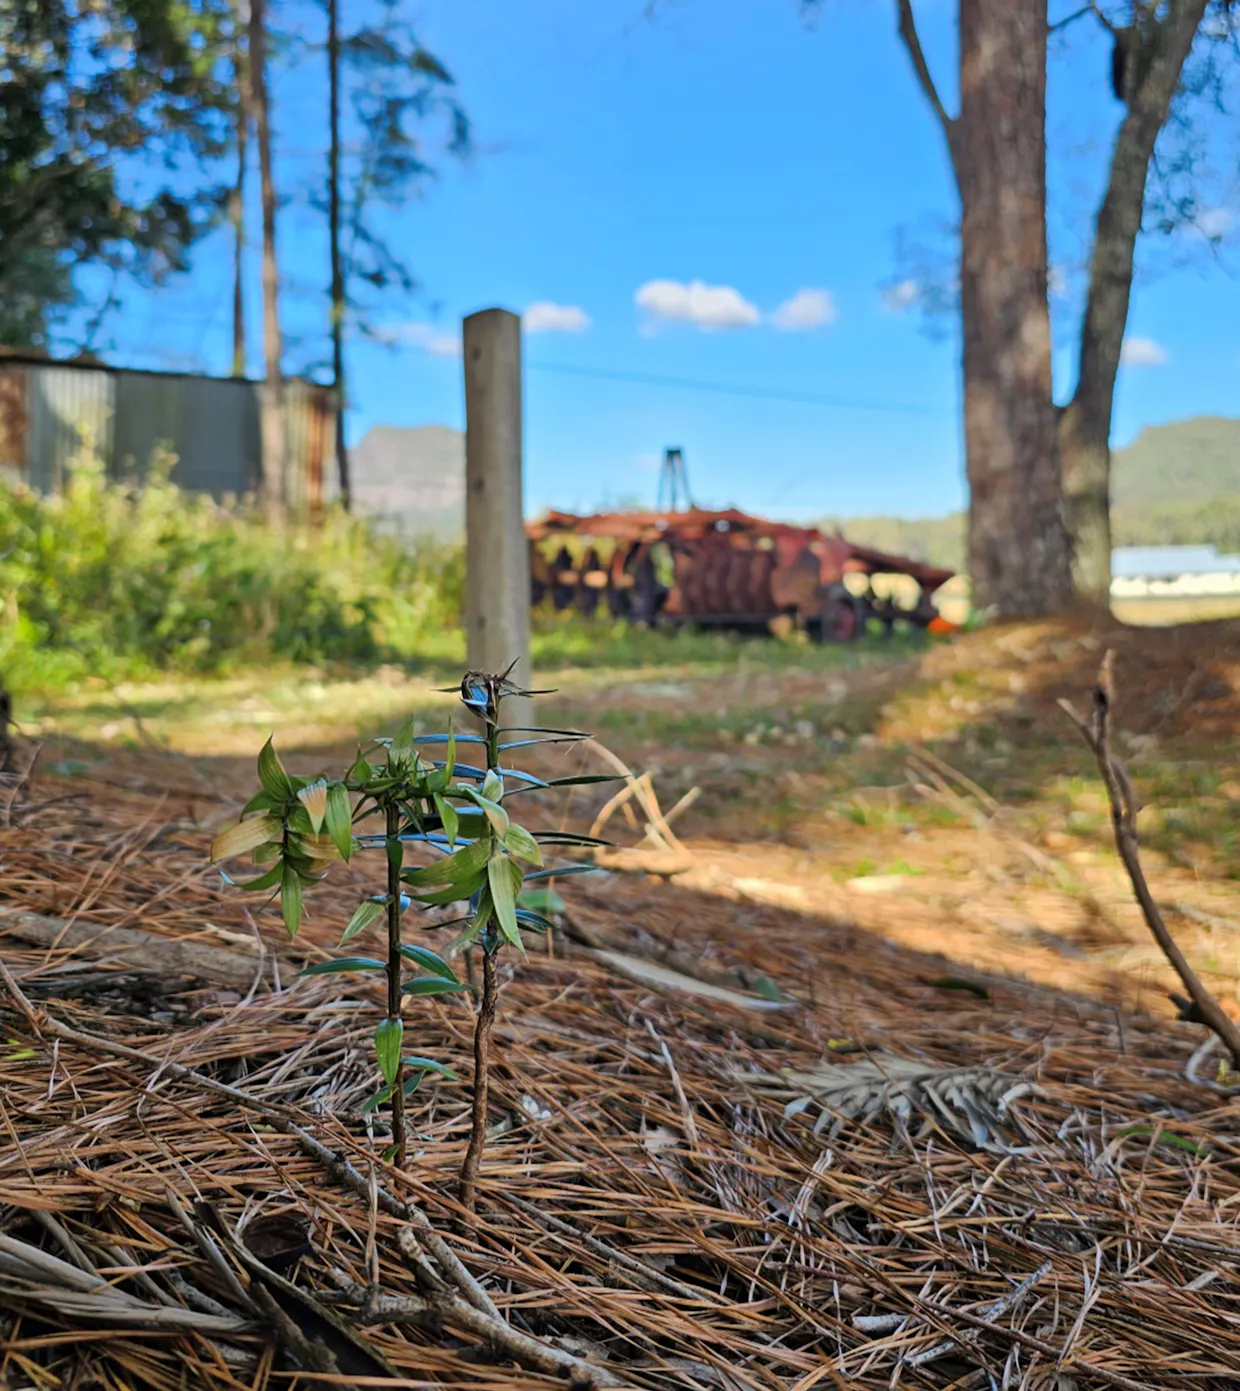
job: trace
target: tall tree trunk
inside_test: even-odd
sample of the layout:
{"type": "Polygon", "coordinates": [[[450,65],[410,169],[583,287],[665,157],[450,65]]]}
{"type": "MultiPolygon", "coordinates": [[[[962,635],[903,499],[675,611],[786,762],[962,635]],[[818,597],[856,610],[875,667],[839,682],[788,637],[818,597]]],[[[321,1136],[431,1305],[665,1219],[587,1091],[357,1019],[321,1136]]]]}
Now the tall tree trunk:
{"type": "Polygon", "coordinates": [[[1074,582],[1081,597],[1109,605],[1111,579],[1110,440],[1115,385],[1128,315],[1136,240],[1140,233],[1149,167],[1197,31],[1204,18],[1208,0],[1172,0],[1162,20],[1149,19],[1140,61],[1136,56],[1137,28],[1121,31],[1132,55],[1126,64],[1122,95],[1128,109],[1115,140],[1108,183],[1097,215],[1085,312],[1080,337],[1077,384],[1071,400],[1060,414],[1059,431],[1066,519],[1074,549],[1074,582]]]}
{"type": "Polygon", "coordinates": [[[276,198],[273,167],[271,122],[266,66],[265,0],[250,0],[249,51],[252,102],[259,153],[263,232],[262,276],[264,300],[264,349],[265,377],[262,402],[262,496],[264,511],[270,521],[279,521],[285,513],[285,440],[282,365],[282,340],[279,313],[279,271],[276,250],[276,198]]]}
{"type": "Polygon", "coordinates": [[[344,422],[346,384],[344,358],[344,334],[346,307],[340,241],[341,203],[340,170],[340,73],[339,0],[328,0],[329,121],[330,125],[329,168],[329,212],[331,329],[333,376],[336,399],[336,426],[335,439],[340,497],[345,509],[349,510],[351,489],[349,462],[345,439],[344,422]]]}
{"type": "MultiPolygon", "coordinates": [[[[237,176],[229,201],[229,215],[234,237],[233,286],[233,337],[232,376],[242,378],[246,375],[246,355],[244,275],[245,193],[246,182],[249,126],[251,115],[250,87],[244,54],[242,33],[238,32],[234,54],[234,71],[237,93],[236,134],[237,158],[237,176]]],[[[248,24],[245,2],[238,7],[238,25],[239,31],[248,24]]]]}
{"type": "Polygon", "coordinates": [[[960,115],[949,117],[936,88],[918,38],[911,0],[896,0],[898,27],[920,85],[944,133],[961,201],[961,292],[966,470],[969,484],[968,552],[974,604],[1005,617],[1038,616],[1063,611],[1071,601],[1070,551],[1060,506],[1060,469],[1052,381],[1047,277],[1045,104],[1048,29],[1045,0],[959,0],[960,115]]]}
{"type": "Polygon", "coordinates": [[[1071,600],[1070,553],[1060,505],[1060,465],[1052,390],[1046,228],[1046,65],[1048,32],[1045,0],[961,0],[959,21],[961,106],[953,150],[962,208],[961,275],[966,462],[970,487],[969,556],[975,602],[1004,616],[1043,615],[1063,610],[1071,600]]]}

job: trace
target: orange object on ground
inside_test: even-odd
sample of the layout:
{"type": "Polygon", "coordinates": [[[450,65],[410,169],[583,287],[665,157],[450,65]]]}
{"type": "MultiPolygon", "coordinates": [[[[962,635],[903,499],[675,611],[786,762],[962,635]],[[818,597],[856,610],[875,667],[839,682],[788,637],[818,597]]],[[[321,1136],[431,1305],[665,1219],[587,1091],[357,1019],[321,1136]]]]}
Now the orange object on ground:
{"type": "Polygon", "coordinates": [[[960,627],[939,616],[931,620],[927,626],[928,632],[935,635],[948,635],[960,631],[960,627]]]}

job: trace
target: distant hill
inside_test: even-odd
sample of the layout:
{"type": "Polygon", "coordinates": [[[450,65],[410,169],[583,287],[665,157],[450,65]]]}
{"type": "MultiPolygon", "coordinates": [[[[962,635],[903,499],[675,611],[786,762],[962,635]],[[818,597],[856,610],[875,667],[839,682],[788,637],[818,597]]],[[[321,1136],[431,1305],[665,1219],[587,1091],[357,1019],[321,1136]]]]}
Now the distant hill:
{"type": "Polygon", "coordinates": [[[375,427],[350,451],[351,481],[355,511],[372,518],[380,527],[410,536],[429,535],[447,539],[462,535],[464,528],[464,433],[446,426],[432,425],[417,428],[375,427]]]}
{"type": "Polygon", "coordinates": [[[1129,447],[1115,454],[1112,516],[1117,545],[1215,544],[1223,552],[1240,552],[1240,420],[1220,417],[1199,417],[1143,430],[1129,447]]]}
{"type": "MultiPolygon", "coordinates": [[[[1130,446],[1113,452],[1112,519],[1116,546],[1213,544],[1224,552],[1240,552],[1240,418],[1198,417],[1143,429],[1130,446]]],[[[852,540],[957,570],[964,568],[966,523],[962,513],[942,517],[915,519],[876,517],[827,519],[823,525],[837,526],[852,540]]]]}
{"type": "Polygon", "coordinates": [[[942,517],[909,519],[876,516],[822,519],[818,524],[827,530],[839,530],[851,541],[893,554],[956,570],[961,568],[965,552],[965,521],[963,512],[942,517]]]}
{"type": "Polygon", "coordinates": [[[1114,452],[1113,475],[1113,505],[1118,509],[1159,502],[1200,502],[1240,491],[1240,419],[1204,416],[1143,429],[1130,446],[1114,452]]]}

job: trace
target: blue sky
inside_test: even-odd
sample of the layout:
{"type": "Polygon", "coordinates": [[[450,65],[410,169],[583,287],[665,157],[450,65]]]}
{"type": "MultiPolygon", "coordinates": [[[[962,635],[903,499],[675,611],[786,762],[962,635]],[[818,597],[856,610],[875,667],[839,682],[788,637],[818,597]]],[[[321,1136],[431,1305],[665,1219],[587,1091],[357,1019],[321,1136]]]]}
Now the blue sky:
{"type": "MultiPolygon", "coordinates": [[[[353,350],[352,440],[374,425],[463,424],[459,317],[492,304],[531,314],[526,342],[526,505],[577,508],[653,496],[662,448],[681,445],[698,499],[791,518],[883,512],[910,516],[940,514],[963,503],[956,335],[934,341],[881,290],[903,274],[895,246],[899,228],[923,230],[954,216],[954,198],[941,141],[896,39],[891,0],[825,0],[809,24],[793,0],[664,0],[648,18],[643,0],[422,0],[415,13],[420,39],[450,67],[474,125],[477,149],[465,165],[436,156],[441,175],[385,226],[424,286],[418,298],[391,303],[384,327],[396,348],[359,344],[353,350]],[[753,395],[689,389],[685,381],[743,388],[753,395]]],[[[1115,442],[1125,443],[1143,425],[1199,413],[1235,414],[1240,397],[1240,283],[1202,237],[1187,233],[1145,250],[1117,401],[1115,442]]],[[[1106,93],[1106,49],[1082,24],[1053,58],[1050,117],[1052,254],[1067,287],[1055,302],[1060,390],[1070,385],[1079,262],[1119,107],[1106,93]]],[[[200,247],[191,276],[155,294],[133,294],[111,328],[117,361],[226,371],[230,353],[229,239],[222,233],[200,247]]],[[[309,58],[276,82],[277,170],[290,190],[317,176],[326,137],[321,73],[309,58]]],[[[280,224],[291,284],[285,314],[303,359],[325,311],[314,291],[326,278],[324,237],[305,206],[293,203],[280,224]]],[[[1220,119],[1210,152],[1205,207],[1210,230],[1231,229],[1236,148],[1220,119]]],[[[954,0],[920,0],[917,16],[945,97],[952,98],[954,0]]],[[[260,318],[256,262],[251,287],[252,328],[260,318]]]]}

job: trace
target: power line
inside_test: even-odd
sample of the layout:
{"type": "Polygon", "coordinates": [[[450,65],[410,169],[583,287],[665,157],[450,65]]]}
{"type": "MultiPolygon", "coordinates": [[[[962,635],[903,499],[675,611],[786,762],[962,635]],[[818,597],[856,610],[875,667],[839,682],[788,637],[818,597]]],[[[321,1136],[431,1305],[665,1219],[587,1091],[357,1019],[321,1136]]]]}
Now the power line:
{"type": "Polygon", "coordinates": [[[532,362],[527,365],[533,370],[554,372],[596,379],[679,389],[695,390],[720,394],[856,410],[919,415],[940,415],[943,408],[896,402],[877,402],[818,393],[792,392],[703,381],[610,370],[555,363],[532,362]]]}

